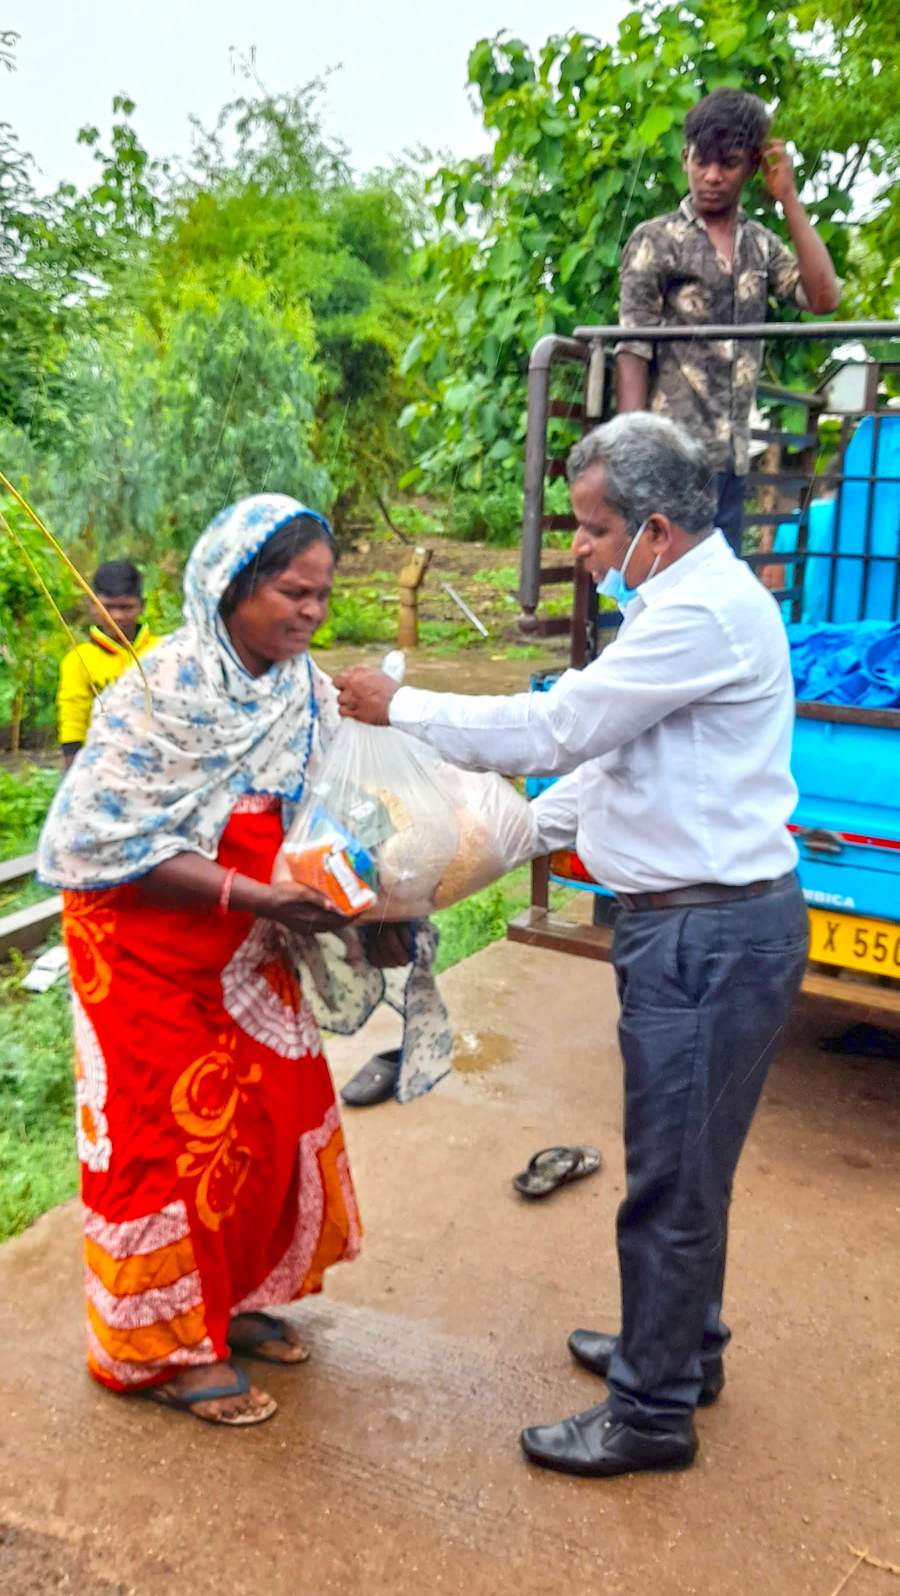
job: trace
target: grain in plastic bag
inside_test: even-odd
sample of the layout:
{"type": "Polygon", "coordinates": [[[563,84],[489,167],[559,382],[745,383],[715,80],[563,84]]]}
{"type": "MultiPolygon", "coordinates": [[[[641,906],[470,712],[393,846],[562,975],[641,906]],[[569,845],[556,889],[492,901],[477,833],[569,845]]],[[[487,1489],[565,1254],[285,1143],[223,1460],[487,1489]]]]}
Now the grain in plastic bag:
{"type": "Polygon", "coordinates": [[[287,833],[276,872],[323,892],[341,912],[370,920],[417,920],[480,889],[533,855],[534,825],[529,806],[509,783],[498,776],[463,771],[442,761],[431,749],[401,731],[344,721],[327,751],[287,833]]]}

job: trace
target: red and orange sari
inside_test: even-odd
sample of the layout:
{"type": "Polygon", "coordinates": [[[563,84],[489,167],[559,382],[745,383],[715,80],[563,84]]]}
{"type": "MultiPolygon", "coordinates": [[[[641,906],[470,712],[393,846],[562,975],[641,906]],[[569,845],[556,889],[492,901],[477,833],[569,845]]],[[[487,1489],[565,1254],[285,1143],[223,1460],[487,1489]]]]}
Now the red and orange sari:
{"type": "MultiPolygon", "coordinates": [[[[228,1358],[228,1323],[235,1313],[276,1306],[320,1289],[326,1268],[358,1253],[360,1226],[331,1079],[314,1020],[305,1003],[278,926],[244,914],[165,908],[146,901],[137,882],[112,889],[65,893],[64,926],[74,989],[78,1145],[83,1171],[88,1360],[92,1375],[115,1391],[162,1383],[176,1368],[228,1358]]],[[[218,863],[267,881],[282,837],[279,799],[251,797],[238,802],[220,841],[218,863]]]]}

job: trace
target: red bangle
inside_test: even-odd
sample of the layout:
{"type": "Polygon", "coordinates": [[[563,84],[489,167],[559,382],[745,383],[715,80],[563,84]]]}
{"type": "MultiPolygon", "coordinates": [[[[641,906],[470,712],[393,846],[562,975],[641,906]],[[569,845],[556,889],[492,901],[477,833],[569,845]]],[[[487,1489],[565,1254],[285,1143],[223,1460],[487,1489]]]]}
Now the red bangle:
{"type": "Polygon", "coordinates": [[[234,881],[238,872],[236,868],[231,868],[225,873],[218,902],[218,914],[223,915],[228,913],[230,905],[230,899],[234,881]]]}

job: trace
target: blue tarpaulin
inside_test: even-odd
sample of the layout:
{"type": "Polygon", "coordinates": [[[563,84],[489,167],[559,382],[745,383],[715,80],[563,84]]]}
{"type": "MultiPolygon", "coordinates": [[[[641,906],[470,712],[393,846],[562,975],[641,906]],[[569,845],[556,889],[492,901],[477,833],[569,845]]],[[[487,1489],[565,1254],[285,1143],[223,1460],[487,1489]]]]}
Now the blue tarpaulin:
{"type": "Polygon", "coordinates": [[[863,622],[850,625],[791,625],[787,628],[791,652],[791,662],[797,698],[869,708],[900,707],[900,625],[881,622],[863,622]]]}

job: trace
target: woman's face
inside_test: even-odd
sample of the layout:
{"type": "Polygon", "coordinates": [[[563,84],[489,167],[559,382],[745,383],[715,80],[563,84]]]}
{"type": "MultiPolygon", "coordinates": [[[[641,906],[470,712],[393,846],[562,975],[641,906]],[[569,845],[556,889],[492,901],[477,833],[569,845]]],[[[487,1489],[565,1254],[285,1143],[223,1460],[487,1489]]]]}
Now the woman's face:
{"type": "Polygon", "coordinates": [[[281,573],[262,582],[251,596],[239,603],[227,621],[227,629],[239,657],[252,674],[259,675],[272,665],[307,651],[313,635],[326,619],[334,577],[334,556],[326,540],[318,540],[295,556],[281,573]]]}

